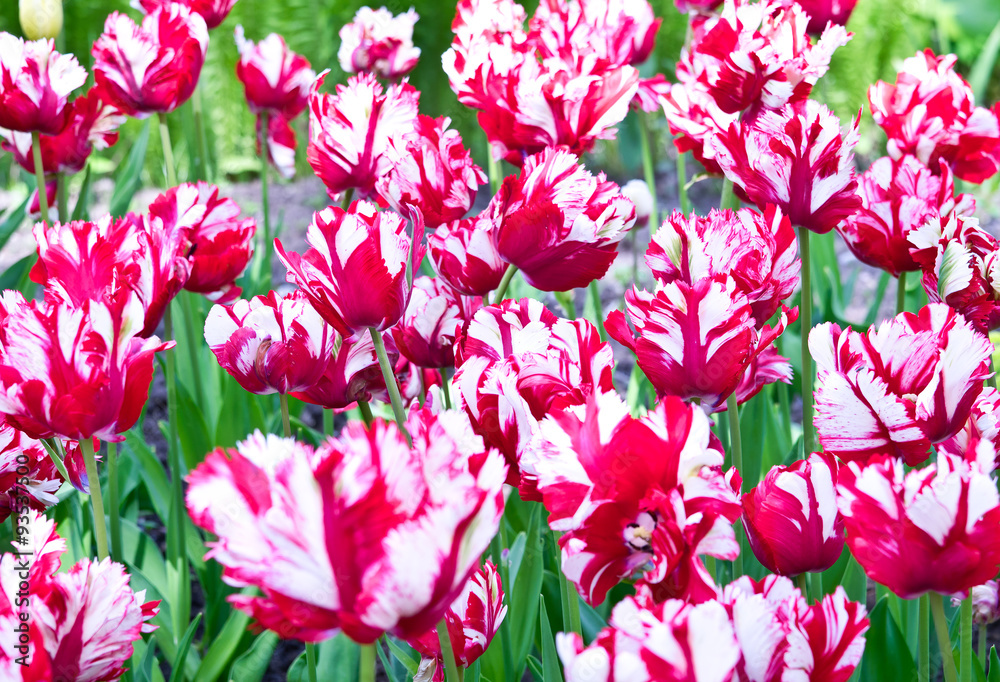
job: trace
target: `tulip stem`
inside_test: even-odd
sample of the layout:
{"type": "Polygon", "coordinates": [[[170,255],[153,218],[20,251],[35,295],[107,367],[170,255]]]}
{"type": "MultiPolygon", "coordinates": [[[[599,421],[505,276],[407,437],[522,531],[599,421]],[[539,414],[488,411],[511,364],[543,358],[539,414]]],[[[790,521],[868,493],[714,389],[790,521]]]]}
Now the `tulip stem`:
{"type": "Polygon", "coordinates": [[[61,450],[60,442],[58,437],[40,440],[64,481],[70,482],[70,477],[66,468],[61,450]]]}
{"type": "Polygon", "coordinates": [[[99,476],[96,464],[96,458],[92,438],[82,438],[79,442],[84,457],[92,506],[94,521],[94,528],[99,561],[109,557],[105,511],[104,509],[99,476]]]}
{"type": "Polygon", "coordinates": [[[159,112],[158,117],[161,142],[163,147],[166,175],[166,179],[168,188],[172,188],[178,185],[170,136],[165,112],[159,112]]]}
{"type": "Polygon", "coordinates": [[[720,209],[727,209],[736,210],[739,205],[739,200],[735,195],[733,182],[728,177],[723,179],[723,184],[720,199],[720,209]]]}
{"type": "MultiPolygon", "coordinates": [[[[742,446],[739,411],[735,392],[727,398],[727,406],[730,440],[730,445],[732,456],[732,465],[738,472],[742,472],[743,467],[742,446]]],[[[743,551],[742,533],[739,527],[735,527],[736,537],[740,545],[740,552],[734,560],[734,579],[743,575],[743,563],[742,559],[743,551]]]]}
{"type": "Polygon", "coordinates": [[[373,416],[368,401],[358,399],[357,403],[360,414],[361,412],[362,419],[366,426],[370,427],[373,421],[373,416]]]}
{"type": "Polygon", "coordinates": [[[370,331],[383,377],[388,391],[396,423],[407,440],[408,444],[412,445],[412,439],[405,425],[406,417],[394,372],[386,352],[385,346],[380,333],[377,329],[371,326],[370,331]]]}
{"type": "MultiPolygon", "coordinates": [[[[203,109],[203,102],[201,92],[202,88],[200,82],[194,91],[191,98],[196,140],[196,164],[199,178],[211,183],[207,137],[205,133],[203,109]]],[[[267,130],[265,126],[265,135],[267,130]]]]}
{"type": "Polygon", "coordinates": [[[942,660],[945,682],[958,682],[946,616],[945,617],[943,601],[941,594],[932,591],[928,596],[942,660]]]}
{"type": "Polygon", "coordinates": [[[328,436],[333,435],[334,425],[334,414],[332,409],[323,409],[323,433],[328,436]]]}
{"type": "Polygon", "coordinates": [[[809,596],[808,574],[805,572],[796,575],[796,583],[804,599],[808,602],[809,596]]]}
{"type": "Polygon", "coordinates": [[[40,144],[40,133],[34,130],[31,134],[33,158],[41,216],[42,223],[46,223],[49,219],[49,209],[46,189],[45,176],[40,144]]]}
{"type": "Polygon", "coordinates": [[[375,643],[367,645],[361,645],[360,650],[359,673],[358,678],[359,682],[374,682],[376,678],[375,661],[376,660],[375,643]]]}
{"type": "MultiPolygon", "coordinates": [[[[309,682],[317,682],[318,678],[317,674],[316,659],[315,644],[308,641],[305,645],[305,649],[309,682]]],[[[374,660],[371,661],[370,669],[374,672],[374,660]]],[[[374,645],[372,645],[366,648],[373,648],[374,645]]],[[[363,668],[361,674],[364,675],[363,668]]]]}
{"type": "Polygon", "coordinates": [[[603,342],[607,341],[607,334],[602,321],[603,315],[603,309],[600,292],[598,284],[598,280],[593,280],[589,286],[589,291],[595,313],[595,325],[599,333],[600,340],[603,342]]]}
{"type": "Polygon", "coordinates": [[[282,420],[283,434],[285,438],[289,438],[292,436],[290,424],[288,397],[286,393],[280,393],[279,397],[281,416],[282,420]]]}
{"type": "Polygon", "coordinates": [[[354,192],[354,188],[349,188],[344,191],[342,196],[341,203],[341,210],[347,211],[350,207],[353,198],[354,192]]]}
{"type": "Polygon", "coordinates": [[[445,668],[445,678],[447,682],[460,682],[461,678],[459,672],[450,638],[448,631],[446,619],[442,619],[437,626],[437,632],[445,668]]]}
{"type": "Polygon", "coordinates": [[[972,603],[971,596],[963,600],[960,609],[960,676],[962,682],[971,682],[972,678],[972,603]]]}
{"type": "Polygon", "coordinates": [[[493,305],[497,305],[503,301],[503,298],[512,279],[517,270],[517,265],[509,264],[494,294],[493,305]]]}
{"type": "Polygon", "coordinates": [[[269,289],[273,274],[270,270],[272,244],[273,244],[270,218],[269,201],[269,187],[268,134],[269,116],[265,110],[261,115],[261,131],[260,135],[261,155],[261,195],[264,230],[262,249],[262,260],[264,267],[268,269],[265,280],[269,289]]]}
{"type": "Polygon", "coordinates": [[[930,682],[930,604],[928,594],[919,598],[918,627],[918,682],[930,682]]]}
{"type": "Polygon", "coordinates": [[[809,334],[812,324],[811,267],[809,251],[809,229],[800,227],[799,236],[801,263],[801,282],[802,282],[800,311],[802,372],[801,387],[803,410],[802,424],[803,430],[803,457],[807,458],[811,453],[813,448],[813,378],[812,361],[808,343],[809,334]]]}
{"type": "Polygon", "coordinates": [[[896,313],[897,315],[905,311],[906,276],[906,271],[902,271],[899,275],[897,282],[896,309],[896,313]]]}
{"type": "Polygon", "coordinates": [[[441,387],[445,408],[450,410],[452,406],[450,395],[449,380],[448,374],[446,368],[440,368],[439,371],[441,379],[441,387]]]}
{"type": "Polygon", "coordinates": [[[191,367],[191,376],[195,378],[194,384],[196,405],[203,411],[207,408],[202,382],[196,379],[200,376],[199,350],[201,346],[200,342],[204,337],[197,332],[199,328],[204,329],[204,320],[200,326],[195,323],[195,313],[193,305],[194,292],[179,292],[178,297],[183,315],[186,332],[188,339],[188,357],[191,367]]]}
{"type": "Polygon", "coordinates": [[[987,650],[988,645],[987,640],[987,629],[984,623],[977,626],[977,653],[980,665],[984,671],[986,670],[987,650]]]}
{"type": "Polygon", "coordinates": [[[491,145],[488,143],[487,151],[488,159],[488,173],[491,190],[494,195],[499,192],[500,187],[502,183],[502,175],[500,162],[493,157],[491,145]]]}
{"type": "Polygon", "coordinates": [[[58,216],[60,223],[65,223],[69,221],[69,211],[67,193],[67,180],[64,173],[60,172],[56,175],[57,181],[57,204],[58,216]]]}
{"type": "Polygon", "coordinates": [[[110,548],[112,559],[117,562],[124,564],[125,560],[122,542],[119,491],[117,452],[117,443],[108,441],[106,459],[109,483],[109,489],[108,493],[109,503],[111,547],[110,548]]]}
{"type": "MultiPolygon", "coordinates": [[[[658,204],[656,191],[655,170],[651,137],[649,130],[648,118],[645,112],[638,111],[637,116],[639,124],[644,179],[652,197],[651,209],[649,219],[649,224],[653,230],[657,224],[658,212],[658,204]]],[[[682,201],[682,210],[687,211],[683,207],[685,197],[682,201]]],[[[635,239],[633,231],[633,246],[635,239]]]]}
{"type": "MultiPolygon", "coordinates": [[[[187,562],[185,528],[186,511],[184,502],[183,471],[178,440],[178,399],[176,381],[176,347],[164,352],[168,416],[168,466],[170,470],[172,498],[169,513],[167,540],[168,563],[173,573],[176,606],[171,602],[175,633],[179,636],[187,628],[190,610],[190,582],[187,562]]],[[[173,340],[172,303],[167,304],[164,316],[164,339],[173,340]]]]}
{"type": "Polygon", "coordinates": [[[678,181],[678,188],[679,202],[681,210],[685,215],[689,214],[691,210],[690,201],[688,196],[687,187],[686,158],[685,154],[677,151],[676,169],[678,181]]]}

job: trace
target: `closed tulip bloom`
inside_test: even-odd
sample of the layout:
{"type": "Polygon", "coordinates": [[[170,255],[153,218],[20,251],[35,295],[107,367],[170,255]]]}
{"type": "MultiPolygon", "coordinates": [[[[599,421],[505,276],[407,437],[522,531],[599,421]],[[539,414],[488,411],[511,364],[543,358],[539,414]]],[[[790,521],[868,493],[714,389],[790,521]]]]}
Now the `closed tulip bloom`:
{"type": "Polygon", "coordinates": [[[19,22],[24,33],[29,40],[36,40],[44,38],[55,39],[61,33],[63,25],[63,13],[62,0],[24,0],[18,3],[19,22]]]}
{"type": "Polygon", "coordinates": [[[502,485],[506,472],[501,455],[485,449],[461,412],[412,411],[407,425],[415,443],[411,449],[396,425],[378,419],[367,429],[359,422],[350,422],[338,438],[328,440],[318,451],[292,440],[256,434],[230,451],[216,450],[188,476],[187,506],[194,523],[218,536],[207,556],[222,564],[224,580],[231,585],[259,587],[263,596],[232,595],[231,603],[283,637],[318,642],[340,631],[359,643],[372,643],[386,631],[403,638],[421,636],[442,619],[478,566],[479,557],[496,533],[503,509],[502,485]],[[370,525],[377,520],[379,532],[358,534],[359,524],[370,525]]]}
{"type": "Polygon", "coordinates": [[[634,179],[629,181],[621,187],[621,194],[631,201],[635,207],[636,213],[636,227],[641,227],[648,224],[652,210],[654,197],[649,187],[644,180],[634,179]]]}
{"type": "Polygon", "coordinates": [[[852,553],[872,580],[885,586],[904,599],[915,598],[927,592],[965,596],[970,589],[995,577],[1000,566],[1000,536],[995,532],[1000,520],[1000,503],[995,482],[979,465],[946,455],[939,455],[936,464],[906,473],[901,459],[881,455],[865,465],[853,461],[841,470],[838,478],[839,504],[847,532],[847,541],[852,553]]]}
{"type": "Polygon", "coordinates": [[[74,680],[80,682],[113,682],[125,673],[125,664],[132,655],[134,642],[158,627],[147,622],[159,612],[159,601],[144,602],[145,590],[136,592],[129,585],[129,576],[124,566],[108,559],[98,562],[84,558],[64,572],[58,572],[67,543],[55,532],[55,522],[31,512],[27,526],[30,547],[15,545],[22,554],[4,553],[0,561],[0,623],[5,631],[13,634],[10,641],[3,641],[0,656],[0,672],[5,680],[74,680]],[[18,645],[26,642],[30,651],[27,666],[16,663],[18,645]],[[17,626],[28,622],[27,636],[19,642],[17,626]],[[20,591],[19,584],[28,584],[27,593],[20,591]],[[25,575],[24,564],[30,564],[25,575]]]}
{"type": "Polygon", "coordinates": [[[364,5],[356,13],[351,23],[344,25],[339,32],[341,43],[338,52],[338,62],[345,73],[369,73],[384,79],[392,80],[407,75],[416,65],[422,51],[413,45],[413,29],[419,17],[413,8],[404,14],[394,15],[384,7],[374,10],[364,5]]]}
{"type": "Polygon", "coordinates": [[[281,35],[272,33],[257,43],[246,39],[242,26],[237,25],[234,33],[239,55],[235,73],[244,86],[246,98],[252,112],[259,114],[263,112],[280,115],[289,120],[296,118],[305,108],[308,102],[309,89],[316,76],[307,59],[289,50],[281,35]]]}
{"type": "Polygon", "coordinates": [[[487,176],[472,160],[471,152],[464,147],[459,131],[448,129],[450,119],[442,117],[436,119],[419,114],[413,134],[405,139],[396,140],[395,157],[388,173],[377,181],[378,194],[394,208],[405,215],[415,210],[419,211],[426,227],[432,229],[463,218],[472,206],[479,186],[487,182],[487,176]]]}
{"type": "Polygon", "coordinates": [[[767,111],[754,119],[732,124],[726,131],[711,138],[709,145],[716,160],[728,179],[762,210],[769,204],[776,204],[794,225],[822,234],[830,231],[856,212],[861,205],[853,161],[853,148],[857,144],[859,119],[855,119],[846,133],[841,132],[839,119],[824,106],[812,99],[799,104],[789,105],[778,111],[767,111]]]}
{"type": "Polygon", "coordinates": [[[833,457],[814,452],[807,460],[800,460],[789,466],[776,466],[769,471],[762,482],[743,496],[743,523],[755,557],[770,571],[780,575],[793,576],[808,572],[821,572],[829,568],[839,559],[844,546],[843,523],[837,508],[836,487],[838,465],[833,457]]]}
{"type": "Polygon", "coordinates": [[[538,422],[553,409],[585,403],[591,394],[613,390],[612,375],[614,360],[610,344],[601,341],[597,330],[589,321],[559,319],[535,299],[508,300],[478,310],[457,340],[455,352],[456,373],[454,381],[474,428],[488,444],[499,449],[506,456],[510,469],[509,484],[521,486],[522,496],[534,494],[532,482],[521,480],[517,463],[521,451],[536,431],[538,422]]]}
{"type": "Polygon", "coordinates": [[[215,302],[226,303],[236,299],[242,290],[234,283],[248,265],[253,253],[253,239],[256,232],[256,221],[252,218],[239,219],[241,208],[231,199],[220,196],[218,187],[205,182],[185,183],[158,196],[149,206],[150,216],[162,218],[164,225],[189,225],[191,246],[189,257],[191,265],[190,273],[184,285],[186,290],[204,294],[215,302]]]}
{"type": "Polygon", "coordinates": [[[123,441],[122,434],[135,424],[145,404],[152,375],[154,353],[174,347],[174,341],[162,343],[156,337],[142,338],[137,337],[143,318],[141,302],[133,296],[111,305],[99,300],[86,300],[78,307],[57,299],[44,302],[26,302],[19,293],[7,292],[0,306],[5,310],[0,320],[0,412],[6,414],[9,423],[35,438],[48,438],[56,435],[76,440],[93,437],[106,441],[123,441]]]}
{"type": "Polygon", "coordinates": [[[745,112],[752,118],[766,110],[779,110],[789,103],[806,100],[818,79],[828,70],[831,57],[835,50],[849,41],[852,36],[839,25],[829,25],[814,45],[806,34],[809,17],[796,3],[783,6],[781,0],[772,0],[762,3],[751,3],[746,0],[726,0],[719,15],[699,22],[695,27],[691,44],[681,55],[682,69],[695,74],[722,111],[731,114],[745,112]]]}
{"type": "MultiPolygon", "coordinates": [[[[110,105],[103,102],[99,92],[91,90],[88,94],[77,98],[69,105],[70,113],[65,127],[56,135],[41,134],[38,139],[42,158],[43,173],[50,175],[57,173],[74,174],[83,170],[92,151],[106,149],[118,141],[118,128],[125,119],[110,105]]],[[[12,154],[19,165],[30,173],[35,173],[31,133],[0,130],[0,145],[12,154]]]]}
{"type": "Polygon", "coordinates": [[[311,306],[300,290],[283,297],[272,290],[267,296],[258,296],[249,301],[240,299],[230,307],[215,305],[208,314],[205,325],[205,339],[222,367],[246,390],[254,394],[289,393],[308,389],[324,371],[333,353],[335,332],[311,306]]]}
{"type": "Polygon", "coordinates": [[[982,627],[1000,620],[1000,590],[996,580],[988,580],[984,584],[973,587],[970,591],[973,609],[973,622],[982,627]]]}
{"type": "Polygon", "coordinates": [[[898,159],[908,154],[915,156],[935,173],[939,172],[940,160],[949,166],[957,177],[972,183],[981,183],[996,173],[1000,165],[1000,106],[992,110],[976,106],[971,86],[953,69],[958,57],[954,55],[936,56],[929,48],[905,60],[894,84],[879,81],[869,88],[868,97],[874,119],[888,135],[887,151],[892,158],[898,159]]]}
{"type": "Polygon", "coordinates": [[[186,6],[190,11],[199,15],[203,18],[208,29],[213,29],[222,24],[238,0],[132,0],[132,5],[147,14],[152,13],[171,4],[180,4],[186,6]]]}
{"type": "MultiPolygon", "coordinates": [[[[321,316],[347,339],[369,327],[382,331],[394,325],[402,316],[409,297],[409,286],[406,280],[407,260],[412,257],[410,238],[407,234],[405,222],[397,215],[390,212],[380,212],[374,204],[358,200],[346,211],[332,206],[314,214],[305,238],[311,248],[303,254],[286,252],[279,239],[275,241],[276,252],[288,271],[287,281],[298,285],[321,316]]],[[[419,259],[414,258],[414,271],[419,265],[419,259]]]]}
{"type": "Polygon", "coordinates": [[[144,17],[140,26],[125,14],[115,12],[108,16],[103,33],[93,46],[95,80],[104,97],[124,114],[138,118],[145,118],[156,113],[169,113],[188,100],[194,91],[204,62],[208,43],[208,33],[204,19],[181,3],[171,2],[144,17]]]}
{"type": "Polygon", "coordinates": [[[401,354],[419,367],[432,368],[454,367],[454,347],[456,338],[482,304],[481,298],[463,297],[437,278],[419,277],[414,281],[410,299],[400,323],[392,328],[395,344],[401,354]]]}
{"type": "Polygon", "coordinates": [[[790,222],[776,206],[768,205],[762,215],[750,209],[736,211],[712,209],[706,218],[692,213],[689,218],[676,210],[653,235],[645,256],[647,264],[658,281],[666,283],[678,280],[693,284],[699,279],[720,274],[733,276],[739,289],[748,297],[757,326],[762,327],[778,310],[783,300],[791,296],[798,283],[801,264],[796,252],[797,241],[790,222]]]}
{"type": "Polygon", "coordinates": [[[904,313],[863,334],[826,322],[810,332],[809,347],[818,369],[815,424],[824,450],[846,461],[864,461],[883,452],[902,457],[913,467],[927,459],[931,444],[944,442],[962,429],[989,373],[990,342],[961,316],[943,304],[930,304],[916,314],[904,313]]]}
{"type": "Polygon", "coordinates": [[[633,288],[625,293],[625,311],[612,311],[604,323],[609,335],[635,353],[640,367],[661,396],[673,395],[685,400],[696,400],[712,412],[719,409],[734,392],[754,359],[771,345],[789,323],[798,318],[798,308],[789,311],[784,306],[775,326],[757,329],[749,301],[731,276],[717,275],[699,279],[693,284],[678,280],[660,286],[654,294],[633,288]]]}
{"type": "Polygon", "coordinates": [[[603,603],[608,591],[622,580],[636,579],[649,586],[651,598],[657,602],[676,597],[698,602],[713,598],[717,588],[698,557],[703,554],[733,560],[740,551],[731,524],[741,515],[737,495],[722,471],[724,457],[710,433],[708,417],[700,410],[674,399],[664,400],[649,417],[635,419],[615,392],[591,396],[584,405],[553,413],[541,422],[537,436],[530,443],[521,458],[522,470],[537,478],[537,486],[548,512],[550,528],[561,532],[562,571],[590,605],[603,603]]]}
{"type": "Polygon", "coordinates": [[[983,334],[1000,325],[1000,241],[980,226],[978,219],[953,212],[947,216],[933,217],[908,235],[912,256],[923,272],[922,283],[929,301],[945,303],[963,315],[983,334]]]}
{"type": "Polygon", "coordinates": [[[635,207],[603,173],[593,176],[580,165],[575,157],[564,149],[550,149],[526,160],[520,176],[507,178],[487,209],[497,233],[498,250],[504,260],[520,269],[528,284],[545,291],[566,291],[587,285],[605,274],[616,257],[618,244],[635,222],[635,207]]]}
{"type": "MultiPolygon", "coordinates": [[[[507,607],[503,602],[504,594],[499,573],[494,565],[488,560],[471,576],[463,589],[444,616],[452,649],[459,667],[466,668],[482,656],[500,627],[507,613],[507,607]]],[[[443,679],[444,667],[439,639],[436,630],[430,630],[422,636],[408,641],[422,656],[420,670],[414,679],[418,682],[429,682],[443,679]]]]}
{"type": "Polygon", "coordinates": [[[471,296],[484,296],[498,288],[507,267],[498,251],[497,234],[493,229],[489,214],[485,211],[475,217],[461,220],[441,226],[427,236],[429,256],[439,277],[460,293],[471,296]]]}
{"type": "MultiPolygon", "coordinates": [[[[321,376],[310,386],[290,395],[296,398],[331,410],[344,410],[354,406],[357,401],[371,402],[375,400],[389,404],[389,397],[370,333],[366,330],[353,340],[341,340],[339,347],[334,342],[334,355],[321,376]]],[[[390,331],[385,331],[383,337],[390,363],[394,364],[399,358],[390,331]]]]}
{"type": "Polygon", "coordinates": [[[322,94],[318,91],[329,71],[323,71],[313,83],[309,97],[310,110],[308,160],[316,175],[322,180],[331,196],[354,188],[362,198],[374,197],[378,178],[389,170],[392,161],[391,150],[415,130],[419,92],[406,82],[383,87],[374,75],[364,74],[349,78],[346,86],[338,84],[335,95],[322,94]]]}
{"type": "Polygon", "coordinates": [[[728,682],[732,679],[741,655],[733,627],[724,607],[715,600],[693,606],[681,600],[671,600],[658,605],[643,605],[630,595],[614,606],[608,626],[601,630],[589,646],[585,647],[579,633],[562,633],[556,634],[556,645],[565,670],[566,682],[713,682],[728,682]]]}
{"type": "Polygon", "coordinates": [[[87,79],[87,72],[78,62],[75,56],[56,53],[53,39],[26,41],[5,32],[0,32],[0,127],[19,132],[38,132],[54,136],[64,129],[70,114],[71,107],[68,98],[70,93],[83,85],[87,79]]]}
{"type": "Polygon", "coordinates": [[[882,269],[897,277],[903,272],[916,271],[921,268],[911,254],[910,234],[933,219],[940,220],[953,212],[959,215],[970,214],[975,210],[975,199],[970,195],[955,196],[953,175],[944,163],[936,174],[913,156],[908,155],[895,160],[889,157],[880,158],[860,177],[858,193],[862,201],[861,209],[837,226],[837,230],[853,253],[863,262],[882,269]]]}

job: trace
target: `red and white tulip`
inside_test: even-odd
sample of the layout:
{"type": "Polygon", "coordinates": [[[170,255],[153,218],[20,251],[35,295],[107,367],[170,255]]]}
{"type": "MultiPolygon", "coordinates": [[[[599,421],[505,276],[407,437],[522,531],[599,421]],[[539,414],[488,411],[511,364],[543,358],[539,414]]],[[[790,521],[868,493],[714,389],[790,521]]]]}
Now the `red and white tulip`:
{"type": "Polygon", "coordinates": [[[78,62],[74,55],[56,53],[53,39],[26,41],[6,32],[0,32],[0,127],[17,132],[57,135],[64,129],[71,115],[72,107],[68,96],[87,81],[87,72],[78,62]]]}
{"type": "Polygon", "coordinates": [[[375,10],[364,5],[356,13],[352,21],[341,28],[339,34],[341,41],[338,53],[338,60],[343,71],[352,74],[369,73],[384,79],[393,80],[406,75],[415,68],[422,51],[413,45],[413,29],[420,16],[412,9],[396,16],[384,7],[375,10]]]}

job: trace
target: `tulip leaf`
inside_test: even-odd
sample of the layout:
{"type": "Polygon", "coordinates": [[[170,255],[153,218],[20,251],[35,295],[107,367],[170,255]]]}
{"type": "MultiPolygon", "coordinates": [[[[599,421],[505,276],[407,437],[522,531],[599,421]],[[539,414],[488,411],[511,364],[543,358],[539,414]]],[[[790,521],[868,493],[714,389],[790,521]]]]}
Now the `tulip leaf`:
{"type": "Polygon", "coordinates": [[[203,615],[199,612],[190,623],[181,640],[174,658],[169,682],[180,682],[184,677],[184,661],[187,655],[193,637],[203,615]]]}
{"type": "MultiPolygon", "coordinates": [[[[543,527],[540,516],[541,505],[534,505],[528,524],[524,555],[518,567],[511,567],[511,583],[508,617],[511,621],[510,626],[512,660],[516,666],[523,663],[532,649],[538,610],[538,599],[542,586],[544,562],[544,538],[541,534],[543,527]]],[[[508,671],[508,679],[521,679],[521,670],[508,671]]]]}
{"type": "Polygon", "coordinates": [[[592,641],[603,628],[607,626],[606,620],[591,606],[581,599],[579,601],[582,628],[585,641],[592,641]]]}
{"type": "MultiPolygon", "coordinates": [[[[233,609],[223,628],[209,647],[194,677],[199,682],[214,682],[220,677],[235,653],[250,623],[250,616],[239,610],[233,609]]],[[[242,594],[247,595],[257,594],[256,588],[249,587],[242,590],[242,594]]]]}
{"type": "Polygon", "coordinates": [[[399,675],[396,674],[394,663],[398,665],[398,661],[387,657],[378,640],[371,645],[375,647],[375,650],[382,665],[383,671],[388,678],[390,682],[401,682],[399,675]]]}
{"type": "MultiPolygon", "coordinates": [[[[316,645],[316,656],[317,678],[326,682],[355,682],[358,678],[358,671],[360,659],[360,647],[345,635],[339,634],[316,645]]],[[[306,656],[304,652],[294,662],[287,672],[287,682],[309,682],[306,656]]]]}
{"type": "Polygon", "coordinates": [[[529,655],[526,660],[528,668],[530,669],[533,677],[537,680],[543,680],[543,670],[541,662],[533,655],[529,655]]]}
{"type": "Polygon", "coordinates": [[[84,177],[75,206],[70,216],[70,220],[89,220],[89,207],[92,195],[92,181],[93,179],[91,166],[88,164],[85,171],[84,177]]]}
{"type": "Polygon", "coordinates": [[[5,290],[10,289],[25,292],[22,288],[27,281],[28,274],[33,266],[36,259],[36,253],[31,253],[7,267],[0,276],[0,290],[5,290]]]}
{"type": "Polygon", "coordinates": [[[136,649],[143,651],[141,661],[134,671],[134,677],[139,682],[153,682],[153,664],[155,660],[156,642],[152,638],[147,641],[141,640],[134,643],[133,658],[134,661],[136,649]]]}
{"type": "Polygon", "coordinates": [[[132,199],[141,185],[141,178],[147,150],[150,134],[151,119],[147,119],[144,123],[141,130],[135,139],[124,163],[120,166],[115,178],[115,185],[110,202],[109,213],[114,217],[122,216],[127,212],[132,199]]]}
{"type": "Polygon", "coordinates": [[[206,454],[212,450],[212,439],[201,409],[197,406],[184,386],[179,384],[177,388],[178,406],[178,433],[185,464],[189,471],[193,469],[204,460],[206,454]]]}
{"type": "Polygon", "coordinates": [[[166,471],[152,449],[146,444],[140,429],[136,427],[126,433],[126,445],[137,460],[143,473],[142,480],[157,515],[162,519],[167,519],[169,510],[171,490],[166,471]]]}
{"type": "Polygon", "coordinates": [[[890,611],[887,598],[881,598],[870,614],[870,628],[867,633],[861,678],[862,682],[882,682],[893,679],[916,679],[916,669],[911,652],[890,611]]]}
{"type": "Polygon", "coordinates": [[[396,660],[400,662],[411,676],[416,675],[420,664],[420,656],[409,645],[402,641],[398,641],[392,636],[386,635],[385,640],[388,647],[396,660]]]}
{"type": "Polygon", "coordinates": [[[843,580],[841,584],[844,588],[849,600],[864,604],[867,596],[867,578],[863,569],[853,556],[850,556],[844,574],[843,580]]]}
{"type": "Polygon", "coordinates": [[[256,637],[251,647],[234,661],[230,671],[229,680],[236,682],[260,682],[266,672],[279,640],[278,635],[271,631],[266,631],[256,637]]]}
{"type": "Polygon", "coordinates": [[[29,196],[22,201],[18,206],[8,213],[6,217],[0,225],[0,249],[4,246],[10,238],[17,230],[23,222],[26,216],[31,197],[29,191],[29,196]]]}
{"type": "Polygon", "coordinates": [[[992,646],[990,651],[989,662],[989,673],[987,677],[987,682],[1000,682],[1000,657],[997,652],[996,647],[992,646]]]}
{"type": "Polygon", "coordinates": [[[558,682],[563,679],[561,673],[560,666],[552,632],[544,601],[544,597],[540,595],[538,600],[539,606],[539,623],[541,630],[542,668],[542,682],[558,682]]]}
{"type": "Polygon", "coordinates": [[[1000,51],[1000,21],[994,27],[982,48],[970,72],[968,81],[973,91],[976,103],[982,106],[986,100],[987,88],[1000,51]]]}

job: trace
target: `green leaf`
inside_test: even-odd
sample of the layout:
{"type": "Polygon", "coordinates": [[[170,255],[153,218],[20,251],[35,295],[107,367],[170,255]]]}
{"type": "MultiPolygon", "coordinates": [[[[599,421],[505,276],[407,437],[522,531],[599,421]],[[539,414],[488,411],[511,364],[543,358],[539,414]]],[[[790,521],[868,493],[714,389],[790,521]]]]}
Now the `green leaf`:
{"type": "Polygon", "coordinates": [[[887,600],[883,597],[876,605],[870,615],[870,627],[866,635],[866,643],[861,678],[862,682],[882,682],[895,679],[901,680],[916,679],[916,667],[904,636],[900,631],[889,611],[887,600]]]}
{"type": "Polygon", "coordinates": [[[867,579],[863,569],[857,561],[851,556],[846,567],[842,584],[850,600],[861,603],[865,603],[867,592],[867,579]]]}
{"type": "Polygon", "coordinates": [[[31,253],[6,268],[0,276],[0,290],[12,289],[21,291],[27,296],[26,292],[22,290],[23,282],[27,281],[27,277],[37,257],[35,253],[31,253]]]}
{"type": "Polygon", "coordinates": [[[0,225],[0,249],[4,246],[10,238],[17,230],[23,222],[26,216],[28,207],[31,197],[29,191],[29,196],[23,200],[20,204],[9,213],[0,225]]]}
{"type": "Polygon", "coordinates": [[[184,662],[193,637],[201,620],[202,614],[199,612],[189,625],[181,640],[176,654],[174,658],[169,682],[180,682],[183,678],[184,662]]]}
{"type": "Polygon", "coordinates": [[[260,682],[266,672],[279,640],[278,635],[271,631],[266,631],[255,638],[254,642],[249,649],[235,660],[230,670],[229,680],[233,682],[260,682]]]}
{"type": "Polygon", "coordinates": [[[168,519],[171,491],[165,468],[152,450],[146,443],[140,429],[136,427],[126,433],[126,444],[138,461],[143,473],[142,479],[156,513],[162,519],[168,519]]]}
{"type": "Polygon", "coordinates": [[[559,682],[563,679],[547,612],[545,607],[544,598],[540,595],[538,600],[539,606],[539,622],[541,630],[542,676],[543,682],[559,682]]]}
{"type": "MultiPolygon", "coordinates": [[[[138,682],[152,682],[153,678],[152,673],[155,656],[156,644],[154,639],[151,639],[147,642],[143,642],[144,650],[141,662],[135,670],[134,675],[138,682]]],[[[137,641],[136,646],[140,645],[137,641]]]]}
{"type": "Polygon", "coordinates": [[[975,62],[969,75],[969,83],[972,88],[976,103],[981,105],[985,104],[987,88],[1000,51],[1000,21],[994,27],[975,62]]]}
{"type": "Polygon", "coordinates": [[[204,460],[206,454],[212,450],[212,440],[202,412],[197,406],[184,386],[178,384],[177,388],[178,404],[178,434],[186,467],[191,470],[204,460]]]}
{"type": "MultiPolygon", "coordinates": [[[[195,677],[198,682],[214,682],[221,676],[236,652],[242,638],[245,633],[250,622],[250,616],[239,610],[233,609],[225,625],[210,646],[203,659],[195,677]]],[[[256,588],[249,587],[242,590],[242,595],[256,595],[256,588]]]]}
{"type": "MultiPolygon", "coordinates": [[[[534,505],[528,525],[524,556],[515,572],[513,566],[511,572],[511,586],[508,617],[511,621],[510,627],[512,659],[516,665],[524,661],[532,649],[537,615],[543,577],[544,559],[544,536],[541,535],[543,527],[540,516],[541,505],[534,505]]],[[[509,675],[509,679],[520,679],[521,671],[515,670],[513,675],[509,675]]]]}
{"type": "Polygon", "coordinates": [[[543,670],[541,662],[533,655],[528,655],[526,661],[528,666],[533,676],[537,680],[543,680],[543,670]]]}
{"type": "Polygon", "coordinates": [[[998,654],[995,646],[991,646],[989,660],[987,682],[1000,682],[1000,657],[998,654]]]}
{"type": "Polygon", "coordinates": [[[152,119],[147,119],[144,123],[140,132],[133,142],[127,158],[121,166],[115,176],[115,185],[110,202],[109,213],[116,217],[123,215],[128,211],[131,200],[141,186],[141,177],[150,135],[150,128],[152,119]]]}
{"type": "MultiPolygon", "coordinates": [[[[317,654],[317,678],[325,682],[355,682],[358,678],[358,670],[360,654],[360,647],[344,635],[340,634],[332,638],[319,643],[316,648],[317,654]]],[[[287,674],[287,682],[309,682],[306,656],[304,651],[293,663],[287,674]]]]}
{"type": "Polygon", "coordinates": [[[398,641],[390,635],[386,635],[385,640],[395,659],[402,663],[411,676],[416,675],[419,668],[420,660],[420,656],[409,645],[402,641],[398,641]]]}
{"type": "Polygon", "coordinates": [[[393,669],[393,661],[388,658],[377,640],[372,646],[374,646],[378,657],[381,662],[384,672],[389,679],[389,682],[401,682],[393,669]]]}
{"type": "Polygon", "coordinates": [[[92,173],[91,166],[88,164],[86,168],[84,177],[76,203],[70,217],[72,221],[89,219],[89,206],[91,201],[92,191],[92,173]]]}

